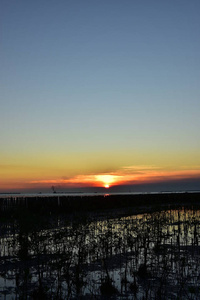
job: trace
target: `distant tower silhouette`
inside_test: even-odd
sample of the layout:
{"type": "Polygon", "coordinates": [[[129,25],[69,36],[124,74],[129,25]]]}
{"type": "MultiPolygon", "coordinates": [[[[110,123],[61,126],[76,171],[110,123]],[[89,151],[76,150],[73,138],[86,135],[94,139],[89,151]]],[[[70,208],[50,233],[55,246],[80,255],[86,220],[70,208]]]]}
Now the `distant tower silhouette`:
{"type": "Polygon", "coordinates": [[[55,192],[56,194],[55,186],[52,186],[51,188],[54,194],[55,192]]]}

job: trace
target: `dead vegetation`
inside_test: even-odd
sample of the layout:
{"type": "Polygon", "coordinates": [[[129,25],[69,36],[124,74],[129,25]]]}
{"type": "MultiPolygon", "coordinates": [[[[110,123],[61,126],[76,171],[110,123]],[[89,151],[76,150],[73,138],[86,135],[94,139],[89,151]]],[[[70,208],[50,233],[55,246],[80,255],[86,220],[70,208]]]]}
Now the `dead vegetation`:
{"type": "Polygon", "coordinates": [[[0,295],[7,299],[13,298],[18,299],[105,299],[105,297],[115,299],[164,299],[200,299],[200,236],[200,210],[183,207],[175,209],[169,208],[165,210],[126,216],[118,216],[107,217],[96,214],[54,214],[54,215],[35,213],[22,209],[12,216],[2,218],[0,225],[1,234],[0,241],[0,295]]]}

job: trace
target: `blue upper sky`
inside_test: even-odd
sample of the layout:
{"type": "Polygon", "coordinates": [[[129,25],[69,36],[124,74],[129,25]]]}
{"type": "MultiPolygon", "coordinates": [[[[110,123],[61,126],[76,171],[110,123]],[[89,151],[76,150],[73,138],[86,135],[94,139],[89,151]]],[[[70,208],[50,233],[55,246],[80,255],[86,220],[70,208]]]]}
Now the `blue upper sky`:
{"type": "MultiPolygon", "coordinates": [[[[52,1],[2,0],[0,6],[1,34],[1,57],[0,88],[1,108],[0,112],[1,144],[1,154],[6,157],[18,154],[48,152],[55,155],[74,152],[123,151],[130,154],[132,150],[138,153],[144,149],[157,152],[160,157],[166,149],[172,153],[185,151],[190,156],[200,150],[200,91],[199,87],[200,77],[200,0],[151,0],[125,0],[97,0],[66,0],[52,1]]],[[[194,164],[188,156],[187,164],[194,164]]],[[[200,166],[200,159],[196,163],[200,166]]]]}

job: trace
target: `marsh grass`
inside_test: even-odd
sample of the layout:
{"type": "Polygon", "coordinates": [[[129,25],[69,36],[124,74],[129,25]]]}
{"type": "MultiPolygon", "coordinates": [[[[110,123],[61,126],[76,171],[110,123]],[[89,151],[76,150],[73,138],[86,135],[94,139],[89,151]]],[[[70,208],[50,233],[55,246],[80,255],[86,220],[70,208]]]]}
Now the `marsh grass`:
{"type": "MultiPolygon", "coordinates": [[[[55,204],[50,200],[50,208],[45,211],[48,201],[36,210],[35,204],[31,205],[33,200],[20,203],[19,199],[14,202],[14,206],[5,206],[1,213],[2,217],[0,224],[1,235],[0,242],[0,295],[7,299],[13,298],[18,299],[103,299],[107,298],[120,299],[168,299],[200,299],[200,293],[200,209],[192,209],[186,206],[166,209],[137,214],[129,214],[116,209],[92,213],[88,212],[61,213],[58,209],[51,211],[55,204]]],[[[61,200],[58,205],[63,205],[61,200]]]]}

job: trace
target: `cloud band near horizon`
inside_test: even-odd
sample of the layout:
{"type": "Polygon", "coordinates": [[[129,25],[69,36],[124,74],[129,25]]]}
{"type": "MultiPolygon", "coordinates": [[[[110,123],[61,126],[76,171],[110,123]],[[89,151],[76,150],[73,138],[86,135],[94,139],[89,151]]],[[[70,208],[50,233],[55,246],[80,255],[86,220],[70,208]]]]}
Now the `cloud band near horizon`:
{"type": "Polygon", "coordinates": [[[31,180],[26,183],[25,186],[31,188],[44,188],[49,187],[52,185],[58,186],[64,188],[70,188],[93,187],[98,187],[128,185],[133,185],[165,182],[179,180],[191,179],[195,179],[200,178],[200,168],[189,169],[185,168],[177,170],[166,170],[159,168],[155,166],[127,166],[129,167],[124,167],[114,172],[109,173],[91,174],[83,174],[70,177],[66,178],[58,178],[31,180]]]}

